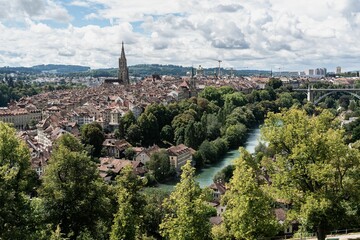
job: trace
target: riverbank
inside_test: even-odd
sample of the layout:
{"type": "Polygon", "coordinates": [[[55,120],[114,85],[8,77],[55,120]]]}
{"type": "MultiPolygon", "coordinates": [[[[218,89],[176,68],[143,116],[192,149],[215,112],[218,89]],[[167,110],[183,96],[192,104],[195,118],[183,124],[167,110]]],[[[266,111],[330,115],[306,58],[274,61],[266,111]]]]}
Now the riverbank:
{"type": "MultiPolygon", "coordinates": [[[[227,166],[232,164],[234,160],[240,156],[240,152],[236,149],[230,151],[225,155],[216,163],[209,166],[204,167],[196,173],[196,179],[199,183],[200,187],[204,188],[212,184],[215,174],[227,166]]],[[[260,126],[249,131],[247,140],[244,145],[245,149],[251,153],[255,152],[255,147],[259,144],[260,130],[260,126]]],[[[172,191],[172,190],[178,181],[174,181],[163,184],[159,184],[158,187],[164,190],[168,191],[172,191]]]]}
{"type": "MultiPolygon", "coordinates": [[[[240,153],[238,149],[237,149],[229,151],[225,156],[223,156],[221,160],[215,164],[203,168],[197,172],[196,179],[199,183],[202,188],[206,187],[212,184],[213,183],[213,179],[217,172],[221,171],[221,170],[229,165],[231,165],[234,161],[236,159],[240,156],[240,153]]],[[[260,128],[256,128],[249,131],[248,138],[245,144],[244,145],[245,149],[252,153],[255,151],[255,147],[257,146],[259,142],[258,140],[260,136],[260,128]]]]}

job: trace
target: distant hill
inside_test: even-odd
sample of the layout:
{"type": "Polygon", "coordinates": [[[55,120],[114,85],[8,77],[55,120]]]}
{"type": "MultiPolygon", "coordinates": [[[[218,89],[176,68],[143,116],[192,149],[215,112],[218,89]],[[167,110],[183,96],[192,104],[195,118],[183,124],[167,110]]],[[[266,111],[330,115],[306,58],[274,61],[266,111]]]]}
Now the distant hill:
{"type": "Polygon", "coordinates": [[[35,74],[46,73],[63,74],[85,72],[90,70],[90,67],[74,65],[63,65],[49,64],[47,65],[39,65],[31,67],[1,67],[0,69],[0,73],[24,73],[35,74]]]}
{"type": "MultiPolygon", "coordinates": [[[[96,77],[117,77],[118,68],[98,69],[89,69],[91,68],[86,66],[70,65],[63,65],[50,64],[46,65],[39,65],[31,67],[0,67],[0,73],[20,73],[35,74],[48,73],[60,75],[68,75],[76,77],[85,77],[89,76],[96,77]]],[[[179,76],[184,76],[188,73],[191,73],[192,69],[191,67],[186,67],[174,65],[146,64],[139,64],[137,65],[129,66],[129,72],[130,76],[143,78],[142,77],[150,76],[154,74],[163,75],[179,76]]],[[[237,76],[262,75],[269,75],[271,71],[255,70],[233,70],[225,69],[221,68],[221,75],[229,74],[227,75],[233,74],[237,76]]],[[[205,75],[209,76],[214,75],[218,72],[218,68],[204,68],[205,75]]],[[[196,73],[196,69],[194,67],[194,73],[196,73]]]]}
{"type": "Polygon", "coordinates": [[[90,70],[90,67],[75,65],[61,65],[49,64],[47,65],[41,65],[33,66],[32,69],[38,70],[42,72],[61,73],[68,73],[85,72],[90,70]]]}

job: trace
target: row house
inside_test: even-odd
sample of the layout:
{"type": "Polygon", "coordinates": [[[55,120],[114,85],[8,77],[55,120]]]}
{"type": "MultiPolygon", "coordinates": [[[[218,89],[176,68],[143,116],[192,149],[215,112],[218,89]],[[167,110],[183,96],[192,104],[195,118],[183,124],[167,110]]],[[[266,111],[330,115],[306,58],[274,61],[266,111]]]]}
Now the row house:
{"type": "Polygon", "coordinates": [[[131,166],[133,170],[134,173],[139,176],[143,176],[146,172],[145,167],[144,169],[144,164],[138,161],[133,161],[122,159],[118,159],[106,157],[107,158],[100,158],[100,163],[98,164],[98,168],[100,175],[106,182],[110,182],[114,180],[115,180],[116,176],[120,173],[123,168],[127,166],[131,166]]]}
{"type": "Polygon", "coordinates": [[[130,143],[129,143],[124,139],[120,140],[114,139],[105,139],[102,145],[103,147],[103,151],[107,152],[106,153],[106,156],[108,156],[116,158],[120,158],[124,156],[124,151],[128,148],[132,147],[130,143]]]}
{"type": "Polygon", "coordinates": [[[136,161],[140,161],[141,162],[144,164],[149,161],[150,161],[151,156],[155,153],[160,151],[161,149],[156,145],[153,146],[148,148],[141,148],[141,151],[137,152],[137,153],[134,158],[136,161]]]}
{"type": "Polygon", "coordinates": [[[25,131],[27,132],[21,132],[21,133],[19,137],[24,140],[27,145],[29,148],[30,154],[31,168],[36,172],[40,179],[42,177],[45,172],[45,169],[47,165],[48,161],[50,157],[50,149],[46,149],[42,148],[34,138],[34,134],[29,131],[25,131]]]}
{"type": "MultiPolygon", "coordinates": [[[[62,120],[64,118],[58,113],[59,114],[54,114],[41,121],[40,123],[36,125],[37,129],[36,130],[36,139],[39,144],[45,148],[51,148],[54,141],[60,137],[62,135],[68,133],[76,133],[76,131],[73,131],[74,129],[70,132],[66,130],[66,126],[62,120]]],[[[74,128],[76,126],[75,122],[74,124],[74,128]]]]}
{"type": "Polygon", "coordinates": [[[7,108],[1,108],[0,111],[0,121],[7,123],[13,124],[14,127],[19,130],[23,130],[30,126],[31,125],[38,122],[42,119],[42,114],[40,110],[28,110],[24,108],[19,108],[11,110],[7,108]]]}
{"type": "Polygon", "coordinates": [[[116,108],[114,109],[110,112],[110,118],[109,125],[115,127],[117,127],[119,125],[121,117],[126,113],[122,110],[118,108],[116,108]]]}
{"type": "Polygon", "coordinates": [[[80,126],[94,122],[95,122],[96,119],[95,116],[90,115],[89,113],[85,112],[75,111],[74,109],[70,115],[71,121],[75,122],[80,126]]]}
{"type": "Polygon", "coordinates": [[[132,111],[136,119],[140,116],[143,111],[143,108],[138,105],[134,104],[136,103],[129,102],[129,110],[132,111]]]}
{"type": "Polygon", "coordinates": [[[216,210],[218,218],[219,216],[220,218],[226,209],[226,206],[221,205],[221,197],[225,194],[226,190],[226,188],[225,183],[221,181],[217,181],[210,185],[209,187],[212,191],[213,200],[212,200],[211,204],[216,210]]]}

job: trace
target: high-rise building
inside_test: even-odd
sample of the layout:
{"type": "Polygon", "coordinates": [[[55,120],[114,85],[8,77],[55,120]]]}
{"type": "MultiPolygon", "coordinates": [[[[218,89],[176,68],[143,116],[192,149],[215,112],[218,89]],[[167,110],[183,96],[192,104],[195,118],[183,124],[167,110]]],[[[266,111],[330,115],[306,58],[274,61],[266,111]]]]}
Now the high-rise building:
{"type": "Polygon", "coordinates": [[[122,41],[122,46],[121,55],[119,59],[119,63],[118,78],[119,82],[122,82],[124,84],[129,84],[129,75],[128,71],[127,62],[125,55],[124,47],[124,43],[122,41]]]}
{"type": "Polygon", "coordinates": [[[339,66],[337,67],[336,68],[336,74],[341,74],[341,67],[339,66]]]}
{"type": "Polygon", "coordinates": [[[308,75],[311,75],[309,76],[314,75],[314,69],[309,69],[308,71],[308,75]]]}
{"type": "Polygon", "coordinates": [[[315,75],[320,76],[326,76],[327,72],[327,69],[325,68],[316,68],[315,71],[315,75]]]}

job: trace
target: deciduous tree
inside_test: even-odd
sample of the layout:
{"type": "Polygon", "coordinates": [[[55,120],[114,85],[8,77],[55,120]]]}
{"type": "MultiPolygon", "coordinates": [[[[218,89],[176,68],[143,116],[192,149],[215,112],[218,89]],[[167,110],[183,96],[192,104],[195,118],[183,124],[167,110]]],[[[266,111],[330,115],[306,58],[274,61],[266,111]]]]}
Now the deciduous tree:
{"type": "Polygon", "coordinates": [[[194,178],[195,170],[188,161],[182,168],[181,180],[176,186],[174,191],[171,194],[169,198],[165,199],[164,204],[166,211],[165,217],[160,225],[160,234],[167,239],[176,240],[191,239],[196,240],[211,239],[211,227],[209,219],[214,213],[214,209],[205,202],[206,196],[194,178]]]}
{"type": "Polygon", "coordinates": [[[284,199],[292,203],[291,215],[310,231],[316,231],[319,240],[324,240],[327,232],[333,228],[338,228],[345,224],[356,224],[359,206],[360,186],[360,151],[344,143],[343,132],[331,113],[325,110],[319,116],[313,117],[307,116],[305,111],[291,109],[290,111],[269,115],[262,130],[262,137],[269,143],[269,147],[275,151],[275,155],[264,164],[272,180],[272,188],[275,196],[284,199]]]}
{"type": "Polygon", "coordinates": [[[82,141],[85,145],[89,145],[92,146],[93,150],[92,155],[98,158],[101,154],[102,146],[103,141],[104,143],[105,137],[101,125],[95,122],[81,126],[81,137],[82,141]]]}
{"type": "Polygon", "coordinates": [[[126,166],[116,180],[117,182],[117,195],[118,209],[115,215],[114,222],[111,231],[110,240],[117,240],[121,239],[132,240],[137,239],[142,233],[142,218],[145,201],[143,197],[139,192],[143,187],[144,183],[139,177],[134,174],[131,166],[126,166]]]}
{"type": "Polygon", "coordinates": [[[166,151],[167,150],[162,150],[162,151],[154,153],[150,158],[150,160],[147,164],[148,167],[152,172],[154,176],[157,181],[161,182],[173,175],[175,175],[174,169],[172,167],[170,163],[169,157],[166,151]]]}
{"type": "Polygon", "coordinates": [[[24,142],[17,138],[15,134],[15,129],[0,121],[0,239],[25,239],[31,231],[30,226],[30,218],[31,214],[30,209],[29,195],[32,190],[32,184],[31,180],[36,173],[31,170],[30,165],[30,156],[29,151],[24,142]]]}
{"type": "Polygon", "coordinates": [[[254,240],[273,236],[277,233],[278,225],[272,206],[273,200],[262,189],[261,182],[259,176],[259,169],[256,165],[255,161],[251,155],[243,148],[241,148],[241,157],[235,161],[235,169],[232,177],[230,181],[229,187],[222,201],[226,208],[224,215],[224,222],[222,227],[224,227],[228,233],[228,237],[237,239],[254,240]]]}
{"type": "Polygon", "coordinates": [[[149,146],[159,141],[160,137],[160,132],[157,118],[151,113],[144,113],[139,117],[138,121],[138,125],[141,131],[142,139],[142,145],[145,146],[149,146]]]}
{"type": "Polygon", "coordinates": [[[100,177],[95,163],[91,161],[84,148],[80,142],[70,134],[66,134],[61,137],[56,144],[43,178],[43,185],[39,195],[43,199],[45,211],[47,214],[47,221],[52,224],[54,230],[58,224],[62,232],[71,239],[75,239],[85,231],[89,231],[93,238],[102,239],[106,233],[99,231],[99,227],[108,226],[106,221],[111,219],[112,210],[108,196],[108,188],[100,177]]]}
{"type": "Polygon", "coordinates": [[[247,129],[245,125],[240,123],[238,124],[229,126],[226,130],[225,137],[226,138],[230,148],[236,148],[240,146],[244,141],[246,136],[247,129]]]}

